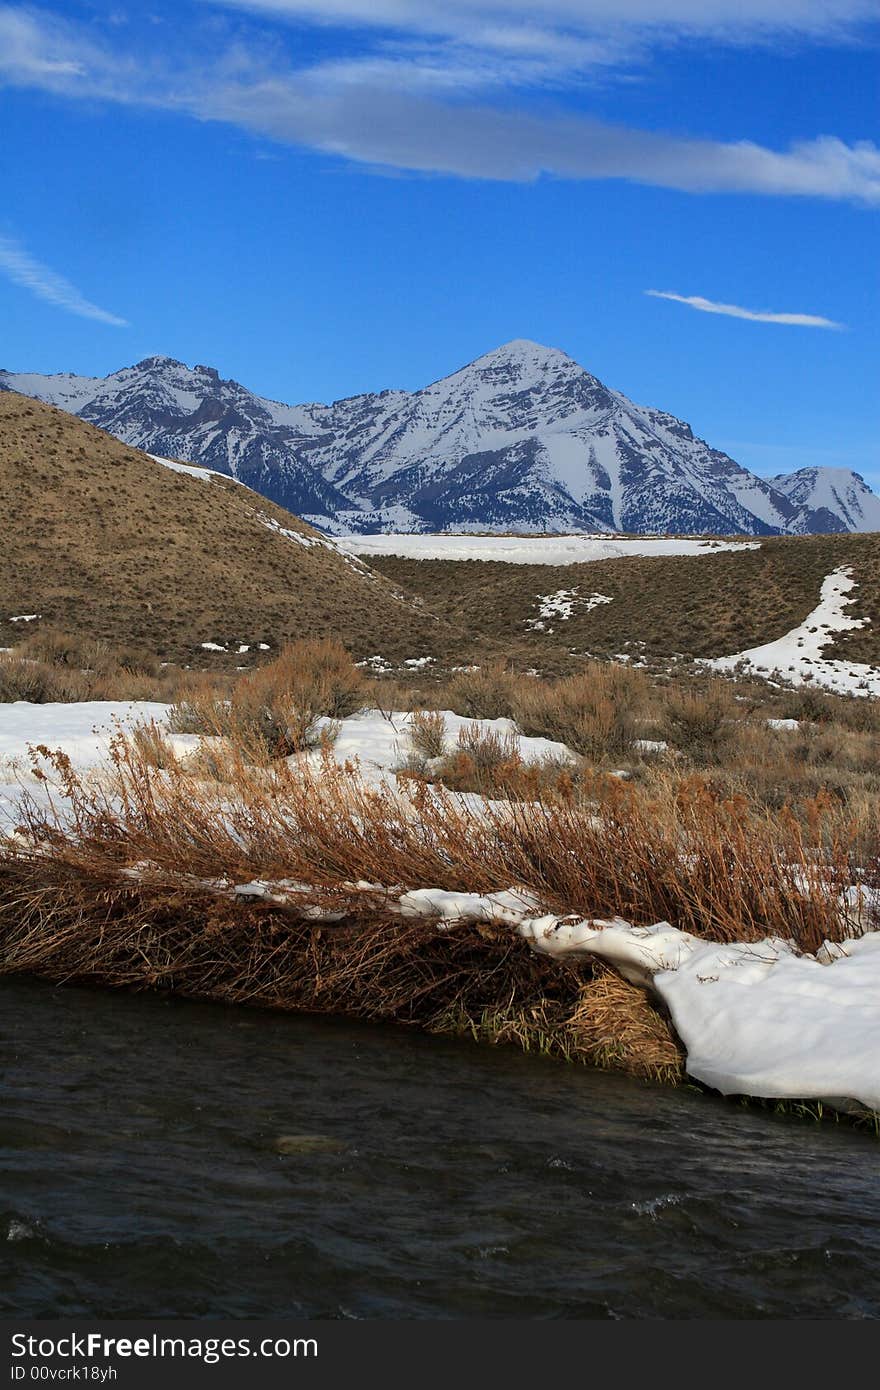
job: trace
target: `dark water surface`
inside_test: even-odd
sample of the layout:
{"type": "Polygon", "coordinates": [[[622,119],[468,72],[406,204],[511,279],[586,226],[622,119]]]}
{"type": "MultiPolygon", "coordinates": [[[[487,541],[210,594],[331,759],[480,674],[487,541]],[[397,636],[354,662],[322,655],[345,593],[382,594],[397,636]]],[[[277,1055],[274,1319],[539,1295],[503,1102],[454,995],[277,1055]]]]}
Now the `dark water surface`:
{"type": "Polygon", "coordinates": [[[880,1143],[847,1127],[786,1120],[687,1091],[664,1090],[507,1050],[427,1037],[398,1028],[292,1016],[18,980],[0,982],[0,1311],[4,1316],[593,1317],[877,1317],[880,1313],[880,1143]]]}

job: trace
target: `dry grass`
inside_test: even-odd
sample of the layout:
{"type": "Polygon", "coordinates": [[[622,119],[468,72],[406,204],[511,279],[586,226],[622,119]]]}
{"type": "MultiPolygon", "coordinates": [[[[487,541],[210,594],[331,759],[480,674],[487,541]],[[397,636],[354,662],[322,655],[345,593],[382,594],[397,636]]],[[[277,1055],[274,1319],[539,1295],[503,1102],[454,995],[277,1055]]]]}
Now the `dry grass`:
{"type": "Polygon", "coordinates": [[[582,988],[577,1006],[569,1019],[568,1024],[574,1047],[594,1065],[610,1070],[621,1070],[633,1075],[675,1083],[684,1078],[684,1053],[668,1019],[643,990],[625,980],[609,967],[596,963],[590,983],[582,988]]]}
{"type": "Polygon", "coordinates": [[[47,865],[22,856],[0,861],[0,969],[66,981],[73,978],[129,989],[169,989],[189,997],[283,1009],[340,1014],[417,1026],[432,1033],[462,1035],[672,1084],[683,1078],[682,1051],[669,1026],[643,993],[600,965],[558,963],[536,953],[508,928],[489,924],[438,927],[437,923],[365,916],[328,928],[296,919],[270,905],[251,902],[234,903],[198,889],[154,881],[137,883],[54,859],[47,865]]]}
{"type": "Polygon", "coordinates": [[[839,892],[854,881],[875,882],[880,872],[878,820],[870,808],[858,818],[830,796],[818,796],[799,809],[773,814],[742,796],[721,797],[703,777],[667,778],[647,789],[600,775],[591,780],[586,798],[548,794],[538,801],[471,804],[444,790],[406,781],[399,787],[368,788],[326,755],[320,764],[253,768],[232,750],[225,784],[197,782],[176,763],[161,771],[120,738],[114,745],[114,777],[99,784],[79,778],[62,757],[55,759],[70,809],[63,824],[25,798],[21,811],[33,840],[65,858],[118,866],[147,862],[176,878],[230,881],[290,879],[310,885],[348,914],[384,904],[384,888],[374,896],[349,886],[359,883],[491,892],[516,884],[530,889],[550,910],[602,918],[617,916],[641,925],[663,920],[697,935],[723,941],[784,937],[811,951],[857,926],[841,910],[839,892]]]}
{"type": "Polygon", "coordinates": [[[392,904],[401,890],[428,887],[488,892],[516,885],[529,889],[548,910],[645,924],[664,920],[704,938],[722,941],[785,937],[809,952],[865,926],[855,907],[844,909],[840,893],[850,883],[880,884],[880,838],[875,814],[859,821],[828,796],[774,816],[744,797],[719,797],[704,777],[674,778],[644,788],[596,775],[583,798],[546,791],[539,800],[471,805],[446,790],[412,783],[370,790],[325,754],[322,764],[252,766],[234,741],[224,744],[218,781],[201,780],[175,762],[154,729],[115,740],[110,777],[82,779],[61,754],[48,758],[62,795],[57,812],[25,796],[19,835],[0,848],[0,969],[131,987],[162,987],[197,997],[396,1020],[437,1031],[461,1033],[668,1081],[681,1076],[681,1051],[667,1020],[645,994],[602,967],[537,956],[509,926],[402,919],[392,904]],[[283,902],[236,898],[231,886],[256,880],[301,885],[283,902]]]}
{"type": "Polygon", "coordinates": [[[397,771],[398,776],[443,786],[456,792],[473,792],[485,798],[532,801],[550,793],[569,800],[574,796],[578,770],[567,757],[547,757],[527,762],[521,752],[517,734],[489,728],[476,719],[460,728],[454,749],[447,751],[445,718],[440,711],[416,711],[409,724],[414,753],[397,771]]]}
{"type": "Polygon", "coordinates": [[[451,651],[462,637],[367,566],[347,561],[298,518],[234,481],[209,475],[202,479],[172,471],[72,415],[11,392],[0,392],[0,513],[16,522],[4,528],[4,561],[0,578],[0,646],[16,645],[25,634],[10,618],[34,612],[42,616],[27,629],[46,625],[96,641],[133,645],[157,658],[230,667],[253,662],[261,641],[275,652],[292,639],[335,635],[359,657],[382,651],[400,658],[451,651]],[[202,650],[205,640],[228,645],[229,656],[202,650]]]}
{"type": "Polygon", "coordinates": [[[276,659],[237,679],[227,699],[220,699],[211,689],[182,700],[171,709],[168,723],[173,732],[205,734],[232,740],[247,750],[251,761],[261,764],[319,745],[333,736],[326,726],[319,732],[318,721],[321,716],[339,720],[363,707],[370,686],[342,645],[333,639],[306,639],[286,646],[276,659]]]}
{"type": "Polygon", "coordinates": [[[409,736],[416,754],[423,759],[435,759],[443,757],[446,749],[446,720],[441,712],[426,710],[414,712],[409,724],[409,736]]]}
{"type": "Polygon", "coordinates": [[[370,563],[390,580],[422,598],[439,617],[474,634],[474,651],[481,640],[495,643],[520,664],[552,671],[557,665],[571,670],[570,649],[606,657],[624,653],[660,659],[676,655],[714,657],[736,653],[772,640],[801,623],[817,604],[822,581],[837,565],[851,565],[858,584],[851,613],[868,619],[866,627],[840,634],[827,655],[880,664],[880,534],[762,538],[760,548],[696,556],[636,557],[565,566],[519,565],[490,561],[411,560],[393,556],[375,556],[370,563]],[[576,587],[583,593],[600,592],[613,600],[588,612],[575,607],[570,620],[552,623],[552,631],[531,633],[525,624],[534,616],[536,596],[576,587]]]}

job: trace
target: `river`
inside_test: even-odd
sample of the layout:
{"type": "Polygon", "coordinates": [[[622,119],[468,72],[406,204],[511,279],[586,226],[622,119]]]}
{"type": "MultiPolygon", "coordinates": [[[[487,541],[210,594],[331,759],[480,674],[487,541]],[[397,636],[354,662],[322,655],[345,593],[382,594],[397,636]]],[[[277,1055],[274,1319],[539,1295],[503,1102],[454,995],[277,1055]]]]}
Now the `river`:
{"type": "Polygon", "coordinates": [[[430,1037],[398,1027],[283,1014],[8,978],[0,983],[0,1313],[6,1317],[104,1317],[511,1318],[877,1317],[880,1313],[880,1143],[850,1127],[781,1117],[685,1089],[666,1089],[501,1048],[430,1037]]]}

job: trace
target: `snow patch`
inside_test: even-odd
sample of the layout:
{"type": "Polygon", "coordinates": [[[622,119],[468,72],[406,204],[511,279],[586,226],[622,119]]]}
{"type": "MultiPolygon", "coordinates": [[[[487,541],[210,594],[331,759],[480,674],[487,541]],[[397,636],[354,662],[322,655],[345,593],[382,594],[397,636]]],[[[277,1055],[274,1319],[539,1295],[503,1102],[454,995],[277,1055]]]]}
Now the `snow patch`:
{"type": "Polygon", "coordinates": [[[0,763],[26,769],[29,762],[28,753],[29,745],[45,745],[52,749],[61,748],[78,767],[92,767],[106,758],[111,738],[121,728],[130,728],[138,722],[165,722],[170,708],[168,704],[153,702],[114,702],[96,701],[73,703],[34,703],[19,701],[0,704],[0,763]]]}
{"type": "Polygon", "coordinates": [[[552,633],[553,629],[547,627],[547,621],[552,620],[566,621],[570,619],[576,606],[581,612],[588,612],[599,606],[613,601],[611,597],[596,593],[580,597],[578,587],[568,590],[562,589],[550,594],[538,596],[538,616],[526,620],[526,626],[534,630],[546,630],[552,633]]]}
{"type": "MultiPolygon", "coordinates": [[[[411,736],[412,711],[382,712],[371,708],[341,720],[320,717],[316,722],[318,731],[337,732],[332,744],[332,755],[341,764],[348,762],[357,763],[362,780],[375,784],[386,782],[393,772],[404,764],[414,751],[411,736]]],[[[565,744],[549,739],[522,735],[513,720],[507,718],[476,720],[446,710],[440,711],[445,725],[444,749],[448,754],[457,750],[459,733],[464,729],[481,737],[491,734],[504,739],[510,738],[523,762],[536,763],[548,760],[574,762],[576,757],[565,744]]],[[[318,770],[322,755],[316,752],[304,755],[294,754],[290,760],[294,763],[305,755],[318,770]]]]}
{"type": "Polygon", "coordinates": [[[670,537],[594,535],[571,535],[547,537],[509,536],[383,534],[336,537],[333,542],[341,551],[354,555],[390,555],[423,560],[485,560],[516,564],[537,564],[557,566],[636,556],[705,555],[724,551],[760,548],[760,542],[670,537]]]}
{"type": "Polygon", "coordinates": [[[274,519],[258,514],[258,519],[263,526],[286,538],[307,548],[317,545],[327,545],[325,541],[318,537],[311,537],[282,526],[274,519]]]}
{"type": "Polygon", "coordinates": [[[146,455],[154,461],[175,472],[198,478],[203,481],[210,482],[213,477],[225,477],[229,476],[209,468],[188,464],[152,454],[146,455]]]}
{"type": "Polygon", "coordinates": [[[701,660],[700,664],[721,672],[747,671],[783,680],[796,687],[807,683],[843,694],[868,697],[880,695],[880,667],[837,659],[825,659],[821,654],[837,633],[867,626],[867,620],[850,617],[843,611],[853,600],[850,592],[857,586],[849,566],[840,566],[825,578],[821,587],[819,604],[800,625],[774,641],[729,657],[701,660]]]}

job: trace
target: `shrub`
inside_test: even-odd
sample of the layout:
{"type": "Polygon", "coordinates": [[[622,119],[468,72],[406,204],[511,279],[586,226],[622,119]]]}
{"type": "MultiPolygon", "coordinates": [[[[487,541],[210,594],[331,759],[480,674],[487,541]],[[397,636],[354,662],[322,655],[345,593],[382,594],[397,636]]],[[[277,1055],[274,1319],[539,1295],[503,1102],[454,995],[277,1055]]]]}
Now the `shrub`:
{"type": "Polygon", "coordinates": [[[427,759],[442,758],[446,750],[446,738],[447,732],[445,719],[441,711],[415,711],[412,716],[409,725],[409,735],[416,753],[427,759]]]}
{"type": "Polygon", "coordinates": [[[220,700],[213,694],[192,696],[175,704],[168,720],[173,731],[203,733],[235,738],[256,762],[287,756],[299,750],[318,747],[334,737],[333,725],[318,727],[321,715],[336,720],[357,711],[362,705],[367,684],[342,645],[331,639],[306,639],[284,648],[275,660],[242,676],[234,686],[228,700],[220,700]]]}
{"type": "Polygon", "coordinates": [[[66,632],[50,626],[36,628],[28,633],[16,649],[18,655],[34,660],[45,662],[54,666],[87,670],[102,674],[117,668],[120,664],[108,643],[104,640],[66,632]]]}
{"type": "Polygon", "coordinates": [[[731,741],[734,730],[733,719],[736,713],[729,688],[721,682],[712,682],[706,691],[697,691],[670,689],[667,694],[665,708],[665,727],[670,740],[696,760],[714,761],[731,741]]]}
{"type": "Polygon", "coordinates": [[[532,680],[519,684],[514,709],[518,724],[526,734],[548,737],[564,743],[575,752],[592,759],[624,752],[635,738],[637,717],[646,697],[647,683],[642,674],[613,663],[591,663],[583,672],[549,683],[532,680]]]}
{"type": "Polygon", "coordinates": [[[469,760],[478,771],[494,771],[505,765],[517,766],[522,764],[516,734],[500,733],[492,729],[486,729],[476,722],[461,727],[457,741],[459,753],[469,760]]]}
{"type": "Polygon", "coordinates": [[[447,690],[450,707],[458,713],[471,719],[492,719],[502,717],[513,718],[517,691],[522,681],[529,678],[519,676],[504,663],[497,661],[473,671],[457,673],[449,683],[447,690]]]}
{"type": "Polygon", "coordinates": [[[91,688],[88,678],[82,673],[72,669],[57,668],[45,662],[19,659],[15,655],[0,654],[0,703],[23,701],[34,703],[71,702],[90,698],[91,688]]]}

